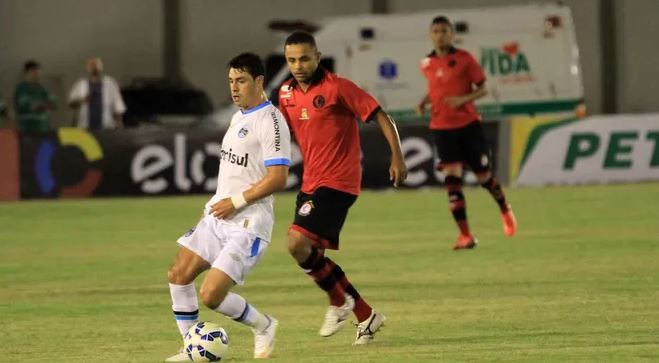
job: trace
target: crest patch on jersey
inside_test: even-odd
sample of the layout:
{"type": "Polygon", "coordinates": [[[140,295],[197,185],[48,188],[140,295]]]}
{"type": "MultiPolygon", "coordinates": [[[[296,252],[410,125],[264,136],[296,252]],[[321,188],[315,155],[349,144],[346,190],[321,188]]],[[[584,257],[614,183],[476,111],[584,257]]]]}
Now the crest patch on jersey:
{"type": "Polygon", "coordinates": [[[489,160],[487,155],[483,154],[482,153],[480,163],[481,161],[481,166],[486,167],[484,166],[488,166],[489,160]]]}
{"type": "Polygon", "coordinates": [[[248,129],[244,127],[243,127],[239,130],[238,135],[239,136],[237,137],[242,138],[246,137],[248,133],[248,129]]]}
{"type": "Polygon", "coordinates": [[[325,104],[325,98],[321,95],[316,95],[313,100],[313,104],[316,109],[318,109],[322,108],[325,104]]]}
{"type": "Polygon", "coordinates": [[[312,201],[307,201],[299,208],[298,213],[301,216],[308,216],[312,211],[314,207],[312,201]]]}

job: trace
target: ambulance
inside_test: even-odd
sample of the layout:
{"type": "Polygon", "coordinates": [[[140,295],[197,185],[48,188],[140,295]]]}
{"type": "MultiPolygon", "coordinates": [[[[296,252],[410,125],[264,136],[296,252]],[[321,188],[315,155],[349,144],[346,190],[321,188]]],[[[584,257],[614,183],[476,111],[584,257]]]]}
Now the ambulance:
{"type": "MultiPolygon", "coordinates": [[[[433,49],[428,34],[431,21],[437,15],[447,16],[454,24],[455,33],[454,42],[456,47],[469,51],[480,63],[486,74],[488,95],[477,101],[477,106],[486,119],[503,119],[521,115],[573,115],[582,103],[583,85],[573,18],[569,7],[555,3],[543,3],[521,6],[445,10],[441,9],[405,14],[339,16],[323,20],[314,34],[323,57],[323,64],[334,72],[351,80],[374,96],[385,110],[399,122],[420,120],[413,110],[427,91],[427,84],[419,70],[419,61],[433,49]]],[[[267,58],[266,67],[272,76],[267,80],[266,91],[273,98],[282,82],[290,77],[282,52],[283,43],[267,58]]]]}

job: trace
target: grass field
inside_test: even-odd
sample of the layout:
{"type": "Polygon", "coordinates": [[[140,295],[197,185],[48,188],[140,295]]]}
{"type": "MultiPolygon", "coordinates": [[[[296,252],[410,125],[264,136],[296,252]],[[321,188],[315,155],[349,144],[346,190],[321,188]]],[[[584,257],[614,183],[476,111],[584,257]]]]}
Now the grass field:
{"type": "MultiPolygon", "coordinates": [[[[413,192],[365,192],[352,210],[342,236],[342,251],[331,255],[344,269],[365,298],[388,317],[387,325],[368,347],[351,347],[355,328],[348,327],[329,339],[317,336],[327,303],[326,298],[299,269],[286,252],[285,232],[292,215],[293,193],[277,196],[277,220],[273,241],[263,260],[238,291],[263,312],[271,313],[281,321],[273,362],[449,362],[544,361],[655,362],[659,360],[659,184],[507,190],[520,224],[519,234],[513,239],[504,237],[495,205],[483,190],[466,190],[472,227],[481,243],[474,251],[453,252],[450,248],[457,234],[447,209],[444,192],[438,189],[413,192]]],[[[0,362],[158,362],[178,350],[180,342],[170,307],[166,271],[176,252],[175,239],[196,222],[206,196],[189,197],[0,203],[0,362]]],[[[219,321],[230,335],[230,362],[251,361],[253,339],[250,330],[201,307],[201,319],[219,321]]]]}

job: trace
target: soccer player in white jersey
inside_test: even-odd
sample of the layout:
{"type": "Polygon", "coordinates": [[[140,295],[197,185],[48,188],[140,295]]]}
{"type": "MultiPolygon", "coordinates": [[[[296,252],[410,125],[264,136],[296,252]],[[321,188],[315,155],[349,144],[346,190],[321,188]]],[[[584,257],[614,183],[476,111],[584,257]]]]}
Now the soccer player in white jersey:
{"type": "MultiPolygon", "coordinates": [[[[173,310],[180,333],[184,335],[198,320],[198,300],[193,281],[202,271],[209,270],[201,286],[200,296],[204,305],[217,312],[248,326],[253,330],[255,341],[254,358],[261,359],[268,358],[274,347],[274,339],[278,321],[273,317],[260,312],[239,295],[228,291],[236,284],[243,284],[246,275],[255,265],[268,247],[274,222],[272,193],[285,187],[290,161],[290,134],[285,120],[277,108],[267,100],[263,91],[264,71],[260,58],[256,54],[244,53],[230,60],[228,78],[233,101],[240,109],[233,117],[222,142],[217,190],[215,194],[205,205],[203,217],[195,227],[178,239],[180,247],[175,264],[169,269],[168,276],[173,310]]],[[[183,351],[165,360],[169,362],[188,361],[187,355],[183,351]]]]}

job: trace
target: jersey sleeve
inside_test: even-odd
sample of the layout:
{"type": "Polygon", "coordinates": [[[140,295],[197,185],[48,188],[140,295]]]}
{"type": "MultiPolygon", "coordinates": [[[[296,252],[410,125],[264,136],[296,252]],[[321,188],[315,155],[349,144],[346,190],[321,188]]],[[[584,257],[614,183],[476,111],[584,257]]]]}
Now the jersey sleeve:
{"type": "Polygon", "coordinates": [[[290,166],[291,162],[290,132],[287,124],[281,112],[277,108],[273,106],[270,111],[261,119],[262,123],[259,134],[260,135],[261,149],[265,167],[281,165],[290,166]]]}
{"type": "Polygon", "coordinates": [[[360,88],[351,81],[343,78],[338,78],[337,83],[337,91],[339,99],[347,108],[364,122],[367,122],[380,107],[377,101],[369,94],[360,88]]]}
{"type": "Polygon", "coordinates": [[[483,70],[479,63],[472,57],[474,56],[469,55],[468,72],[470,80],[472,84],[480,85],[485,82],[486,78],[484,74],[483,70]]]}
{"type": "Polygon", "coordinates": [[[422,75],[424,79],[429,80],[428,72],[430,65],[430,58],[428,57],[424,57],[419,63],[419,70],[422,75]]]}

